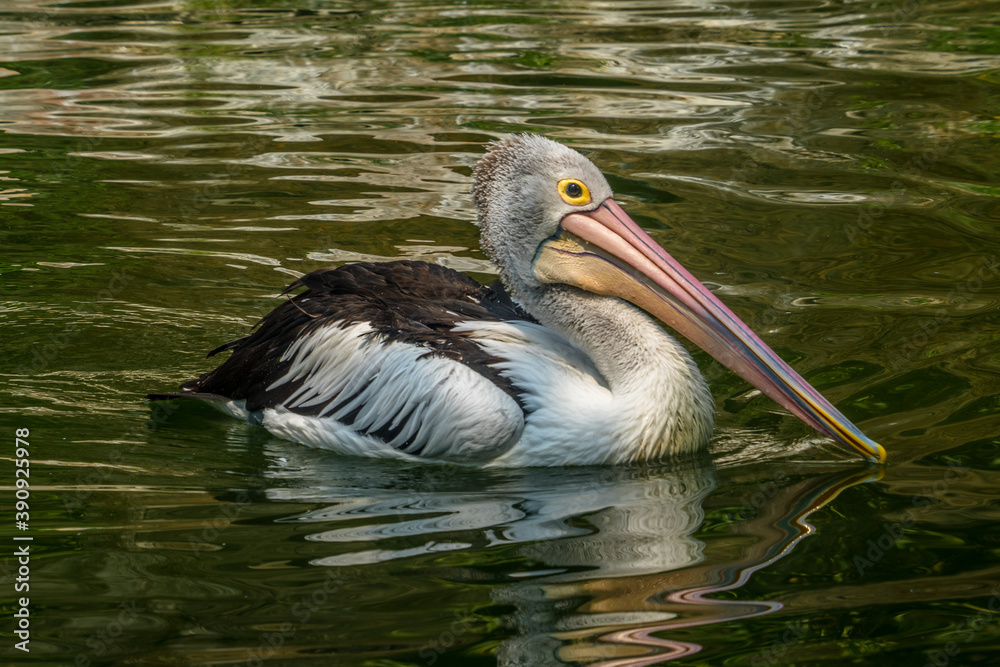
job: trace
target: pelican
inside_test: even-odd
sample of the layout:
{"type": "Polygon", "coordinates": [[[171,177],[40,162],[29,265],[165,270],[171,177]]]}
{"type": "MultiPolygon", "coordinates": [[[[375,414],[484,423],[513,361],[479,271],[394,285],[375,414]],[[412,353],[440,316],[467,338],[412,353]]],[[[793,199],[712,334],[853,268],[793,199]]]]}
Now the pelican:
{"type": "Polygon", "coordinates": [[[472,189],[484,251],[499,268],[502,283],[485,287],[457,271],[421,262],[364,263],[317,270],[294,281],[284,293],[305,288],[268,314],[245,336],[208,353],[231,351],[231,356],[216,369],[182,385],[180,392],[148,395],[153,400],[195,396],[288,440],[353,455],[506,467],[621,464],[662,459],[706,447],[713,429],[714,405],[707,385],[687,350],[654,321],[654,317],[693,342],[813,428],[870,461],[884,462],[886,454],[770,349],[738,317],[651,238],[617,205],[605,177],[589,160],[567,146],[527,133],[494,142],[474,169],[472,189]]]}

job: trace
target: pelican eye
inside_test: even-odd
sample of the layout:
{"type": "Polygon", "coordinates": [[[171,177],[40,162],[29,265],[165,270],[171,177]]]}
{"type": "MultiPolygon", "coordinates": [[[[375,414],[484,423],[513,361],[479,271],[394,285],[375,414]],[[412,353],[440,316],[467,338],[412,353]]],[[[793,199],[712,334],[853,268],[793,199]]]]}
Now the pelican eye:
{"type": "Polygon", "coordinates": [[[588,187],[582,182],[576,179],[564,179],[558,182],[558,190],[561,197],[566,203],[575,206],[585,205],[591,202],[591,196],[588,187]]]}

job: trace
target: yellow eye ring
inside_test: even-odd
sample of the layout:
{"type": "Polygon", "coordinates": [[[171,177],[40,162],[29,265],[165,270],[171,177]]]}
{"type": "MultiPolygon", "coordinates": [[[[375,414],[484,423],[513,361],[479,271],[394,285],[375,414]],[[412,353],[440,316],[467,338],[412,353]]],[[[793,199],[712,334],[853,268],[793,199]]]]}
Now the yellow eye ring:
{"type": "Polygon", "coordinates": [[[559,181],[558,186],[558,191],[562,199],[568,204],[575,206],[585,205],[591,203],[591,196],[588,187],[582,182],[576,179],[564,179],[559,181]]]}

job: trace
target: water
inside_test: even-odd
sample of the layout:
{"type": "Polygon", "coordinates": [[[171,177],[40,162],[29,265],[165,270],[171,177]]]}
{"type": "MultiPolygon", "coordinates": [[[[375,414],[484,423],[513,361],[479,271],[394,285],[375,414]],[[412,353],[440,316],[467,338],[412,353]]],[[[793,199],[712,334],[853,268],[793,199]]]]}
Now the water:
{"type": "Polygon", "coordinates": [[[810,0],[663,3],[199,2],[45,2],[0,2],[0,322],[4,508],[14,505],[14,429],[30,429],[29,530],[3,519],[1,659],[36,664],[648,665],[674,658],[681,664],[983,664],[995,661],[1000,640],[1000,440],[999,311],[1000,4],[993,2],[841,2],[810,0]],[[538,131],[580,149],[603,169],[629,212],[890,453],[883,471],[851,460],[703,355],[697,357],[718,401],[718,434],[707,456],[661,468],[491,471],[349,459],[282,441],[196,405],[150,406],[141,399],[210,369],[204,353],[253,325],[295,275],[327,264],[392,257],[425,258],[491,281],[493,270],[479,249],[468,190],[470,170],[487,142],[512,131],[538,131]],[[17,650],[12,616],[19,596],[30,596],[30,654],[17,650]],[[30,536],[30,592],[17,590],[16,536],[30,536]]]}

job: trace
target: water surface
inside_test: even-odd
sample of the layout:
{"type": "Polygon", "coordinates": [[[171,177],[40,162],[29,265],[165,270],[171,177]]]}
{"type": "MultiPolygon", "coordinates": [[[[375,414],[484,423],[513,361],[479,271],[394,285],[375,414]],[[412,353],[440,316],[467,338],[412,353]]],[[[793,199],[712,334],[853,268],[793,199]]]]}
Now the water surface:
{"type": "MultiPolygon", "coordinates": [[[[1000,156],[1000,3],[967,1],[497,2],[46,2],[0,2],[0,410],[10,444],[16,428],[30,429],[31,501],[29,530],[2,525],[3,660],[41,664],[646,665],[674,659],[680,664],[984,664],[1000,650],[1000,341],[1000,156]],[[581,150],[604,170],[627,211],[890,453],[882,471],[850,459],[700,352],[695,353],[718,401],[717,435],[704,458],[632,469],[485,471],[351,459],[285,442],[193,404],[148,405],[142,395],[168,389],[212,367],[204,352],[247,331],[294,276],[325,265],[404,257],[437,262],[492,281],[494,270],[480,250],[468,188],[471,168],[490,140],[521,130],[541,133],[581,150]],[[30,654],[14,649],[15,536],[31,536],[30,654]]],[[[5,507],[14,506],[13,445],[0,462],[5,507]]]]}

